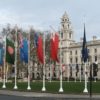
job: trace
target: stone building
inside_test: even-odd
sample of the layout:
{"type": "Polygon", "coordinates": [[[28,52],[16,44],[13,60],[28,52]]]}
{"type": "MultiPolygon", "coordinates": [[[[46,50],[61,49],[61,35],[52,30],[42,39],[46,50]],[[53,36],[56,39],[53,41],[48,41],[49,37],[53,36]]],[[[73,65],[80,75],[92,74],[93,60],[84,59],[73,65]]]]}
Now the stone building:
{"type": "MultiPolygon", "coordinates": [[[[61,42],[62,45],[60,45],[60,48],[62,48],[62,64],[65,65],[65,71],[63,75],[68,78],[69,77],[75,77],[73,78],[77,77],[79,78],[83,71],[83,77],[84,75],[84,66],[82,66],[82,53],[81,55],[82,48],[82,44],[83,42],[82,37],[80,41],[81,42],[76,42],[74,39],[73,34],[74,36],[74,33],[72,29],[71,23],[68,16],[66,12],[65,12],[61,19],[61,40],[62,44],[61,42]]],[[[99,65],[100,59],[100,40],[97,40],[96,36],[93,36],[93,39],[91,41],[87,41],[87,44],[89,55],[90,56],[92,61],[91,62],[93,63],[98,62],[98,66],[99,65]]],[[[98,67],[97,79],[98,78],[100,78],[100,72],[98,67]]],[[[89,76],[89,62],[87,62],[87,70],[89,76]]],[[[83,37],[83,34],[82,35],[83,37]]]]}

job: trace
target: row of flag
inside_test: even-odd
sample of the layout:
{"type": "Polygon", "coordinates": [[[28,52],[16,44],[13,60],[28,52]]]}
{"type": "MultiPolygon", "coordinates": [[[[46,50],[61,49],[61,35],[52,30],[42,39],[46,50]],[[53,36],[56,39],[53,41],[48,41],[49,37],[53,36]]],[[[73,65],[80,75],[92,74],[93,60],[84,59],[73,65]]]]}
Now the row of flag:
{"type": "MultiPolygon", "coordinates": [[[[20,50],[20,60],[26,63],[28,63],[28,49],[29,51],[28,45],[31,45],[27,43],[30,41],[29,40],[29,39],[23,37],[21,33],[18,33],[19,48],[20,50]]],[[[43,46],[44,45],[42,36],[35,33],[34,36],[34,40],[33,38],[34,42],[34,47],[36,48],[37,52],[37,56],[39,60],[43,65],[44,63],[44,58],[45,56],[43,50],[44,49],[43,46]]],[[[15,45],[14,41],[13,41],[6,37],[6,62],[11,63],[9,64],[14,64],[15,60],[15,45]]],[[[55,61],[58,61],[58,56],[57,58],[58,52],[59,42],[59,38],[58,33],[55,33],[51,39],[50,42],[50,49],[51,59],[55,61]]],[[[0,63],[2,66],[3,62],[3,53],[4,55],[3,51],[4,52],[3,46],[4,45],[0,46],[0,63]]]]}
{"type": "MultiPolygon", "coordinates": [[[[28,63],[28,48],[29,50],[28,45],[31,45],[27,43],[30,41],[29,40],[29,39],[23,37],[21,33],[18,33],[18,37],[20,50],[20,57],[21,61],[25,61],[23,62],[28,63]]],[[[50,58],[54,61],[59,62],[58,55],[59,41],[59,37],[58,33],[54,33],[56,34],[51,34],[50,45],[50,58]]],[[[44,49],[43,46],[44,45],[42,36],[35,33],[34,36],[34,40],[33,38],[34,42],[34,47],[35,47],[37,51],[37,55],[39,60],[43,65],[44,63],[44,58],[45,56],[43,50],[44,49]]],[[[6,37],[6,62],[11,63],[9,64],[14,64],[15,60],[15,43],[6,37]]],[[[82,55],[83,61],[86,62],[88,58],[88,53],[86,41],[85,29],[85,25],[84,28],[84,35],[83,40],[82,55]]],[[[4,64],[3,63],[4,49],[2,44],[0,42],[0,65],[4,64]]]]}

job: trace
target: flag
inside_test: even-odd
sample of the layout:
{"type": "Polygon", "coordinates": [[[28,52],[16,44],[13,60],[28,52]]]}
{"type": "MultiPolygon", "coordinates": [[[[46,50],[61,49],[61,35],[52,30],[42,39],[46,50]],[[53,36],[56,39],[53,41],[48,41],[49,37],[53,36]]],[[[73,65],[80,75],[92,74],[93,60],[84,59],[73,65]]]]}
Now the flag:
{"type": "Polygon", "coordinates": [[[19,46],[22,47],[23,45],[23,37],[20,31],[18,34],[19,42],[19,46]]]}
{"type": "Polygon", "coordinates": [[[43,41],[41,36],[38,37],[37,50],[37,55],[39,60],[43,65],[44,61],[43,48],[43,41]]]}
{"type": "Polygon", "coordinates": [[[3,46],[0,42],[0,65],[3,65],[3,61],[4,51],[3,46]]]}
{"type": "Polygon", "coordinates": [[[6,62],[11,63],[9,64],[14,64],[15,58],[15,48],[14,43],[10,40],[6,38],[6,62]]]}
{"type": "Polygon", "coordinates": [[[82,53],[82,58],[84,62],[87,62],[88,56],[88,52],[86,39],[85,26],[84,24],[84,35],[83,40],[82,53]]]}
{"type": "Polygon", "coordinates": [[[23,61],[24,61],[24,51],[22,46],[20,49],[20,60],[23,61]]]}
{"type": "Polygon", "coordinates": [[[23,41],[23,45],[24,46],[20,47],[20,57],[21,61],[25,61],[23,62],[28,63],[28,43],[27,39],[24,39],[23,41]]]}
{"type": "Polygon", "coordinates": [[[51,34],[50,47],[50,53],[51,59],[55,61],[55,43],[53,34],[51,34]]]}
{"type": "Polygon", "coordinates": [[[56,35],[52,35],[50,42],[50,55],[52,60],[59,62],[58,58],[57,54],[58,56],[58,51],[59,41],[59,37],[57,33],[54,34],[56,35]]]}
{"type": "Polygon", "coordinates": [[[55,49],[56,61],[59,62],[58,57],[58,53],[59,41],[59,37],[57,32],[55,35],[55,49]]]}
{"type": "Polygon", "coordinates": [[[39,35],[36,33],[34,35],[34,46],[37,50],[37,55],[39,60],[43,65],[44,61],[43,48],[43,41],[41,36],[37,36],[39,35]]]}
{"type": "Polygon", "coordinates": [[[37,48],[38,44],[38,34],[36,32],[34,35],[34,47],[37,48]]]}

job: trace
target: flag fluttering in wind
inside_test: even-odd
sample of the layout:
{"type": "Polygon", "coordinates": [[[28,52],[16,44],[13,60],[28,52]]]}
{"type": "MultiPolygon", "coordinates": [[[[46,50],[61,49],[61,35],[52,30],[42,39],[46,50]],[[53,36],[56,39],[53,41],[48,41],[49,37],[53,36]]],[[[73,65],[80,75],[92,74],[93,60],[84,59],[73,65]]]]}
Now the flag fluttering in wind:
{"type": "Polygon", "coordinates": [[[11,63],[9,64],[14,64],[15,60],[15,48],[14,43],[10,40],[6,38],[6,62],[11,63]]]}
{"type": "Polygon", "coordinates": [[[3,61],[4,51],[3,46],[0,42],[0,65],[3,65],[3,61]]]}
{"type": "Polygon", "coordinates": [[[37,50],[37,54],[39,61],[43,64],[44,63],[44,59],[43,48],[43,41],[41,35],[37,36],[39,35],[36,33],[34,35],[34,43],[35,47],[37,50]]]}
{"type": "Polygon", "coordinates": [[[37,48],[38,46],[38,34],[36,32],[34,35],[34,47],[37,48]]]}
{"type": "Polygon", "coordinates": [[[82,58],[84,62],[87,62],[88,56],[88,52],[86,39],[85,26],[84,24],[84,35],[83,40],[82,53],[82,58]]]}
{"type": "Polygon", "coordinates": [[[39,35],[38,40],[37,53],[39,61],[43,64],[44,63],[44,59],[43,48],[43,41],[41,35],[40,37],[39,35]]]}
{"type": "Polygon", "coordinates": [[[23,62],[28,63],[28,41],[29,40],[25,39],[23,41],[23,45],[24,46],[20,47],[20,57],[21,61],[25,61],[23,62]]]}
{"type": "Polygon", "coordinates": [[[58,57],[58,51],[59,41],[59,37],[57,33],[53,34],[55,35],[52,35],[50,43],[50,55],[52,60],[59,62],[58,57]]]}

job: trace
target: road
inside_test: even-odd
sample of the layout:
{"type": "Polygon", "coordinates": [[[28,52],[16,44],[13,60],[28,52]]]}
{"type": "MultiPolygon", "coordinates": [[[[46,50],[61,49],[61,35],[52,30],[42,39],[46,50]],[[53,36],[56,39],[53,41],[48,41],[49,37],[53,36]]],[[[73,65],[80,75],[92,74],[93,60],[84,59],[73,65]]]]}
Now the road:
{"type": "MultiPolygon", "coordinates": [[[[0,100],[91,100],[88,98],[63,98],[49,97],[27,97],[19,96],[5,95],[0,95],[0,100]]],[[[100,99],[93,99],[95,98],[91,99],[92,100],[100,100],[100,99]]]]}
{"type": "Polygon", "coordinates": [[[42,93],[30,92],[24,92],[16,91],[4,90],[0,90],[0,100],[100,100],[100,95],[99,94],[95,95],[97,94],[93,95],[93,97],[94,98],[90,99],[88,94],[56,94],[48,93],[44,93],[40,92],[42,93]]]}

